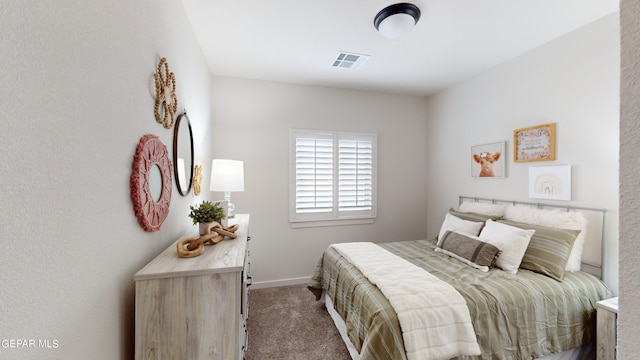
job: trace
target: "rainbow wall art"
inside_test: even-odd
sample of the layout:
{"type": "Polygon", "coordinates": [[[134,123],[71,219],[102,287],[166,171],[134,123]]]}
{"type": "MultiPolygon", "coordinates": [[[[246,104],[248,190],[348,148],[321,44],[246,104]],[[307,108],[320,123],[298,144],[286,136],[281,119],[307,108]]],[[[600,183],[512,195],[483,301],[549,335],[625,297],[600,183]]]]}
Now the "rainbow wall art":
{"type": "Polygon", "coordinates": [[[559,200],[571,200],[571,166],[532,167],[529,168],[529,198],[537,198],[559,200]]]}

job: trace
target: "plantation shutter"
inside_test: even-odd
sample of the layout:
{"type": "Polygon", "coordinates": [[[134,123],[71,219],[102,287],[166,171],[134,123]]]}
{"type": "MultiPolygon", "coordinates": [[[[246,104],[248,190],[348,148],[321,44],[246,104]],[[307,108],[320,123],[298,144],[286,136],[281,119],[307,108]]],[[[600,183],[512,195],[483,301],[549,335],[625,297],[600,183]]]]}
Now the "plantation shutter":
{"type": "Polygon", "coordinates": [[[305,136],[295,138],[295,209],[296,213],[308,213],[333,212],[333,137],[313,137],[305,136]]]}
{"type": "Polygon", "coordinates": [[[375,176],[376,134],[368,134],[320,132],[303,130],[292,130],[290,136],[290,222],[295,223],[316,222],[315,225],[295,225],[299,226],[312,226],[336,224],[335,221],[347,221],[351,224],[372,222],[376,215],[375,200],[375,176]]]}
{"type": "Polygon", "coordinates": [[[356,138],[352,139],[340,139],[338,153],[339,173],[338,208],[340,212],[353,211],[368,211],[372,209],[373,193],[373,140],[365,138],[356,138]]]}

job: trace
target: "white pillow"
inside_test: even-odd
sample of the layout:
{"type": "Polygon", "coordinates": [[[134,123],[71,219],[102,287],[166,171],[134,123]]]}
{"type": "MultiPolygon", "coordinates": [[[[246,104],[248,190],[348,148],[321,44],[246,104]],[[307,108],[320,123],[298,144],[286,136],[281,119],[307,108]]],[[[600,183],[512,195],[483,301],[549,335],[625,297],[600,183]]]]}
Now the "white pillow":
{"type": "Polygon", "coordinates": [[[499,204],[487,203],[469,201],[465,201],[460,205],[459,210],[462,212],[471,212],[483,214],[493,216],[504,216],[506,208],[506,205],[499,204]]]}
{"type": "Polygon", "coordinates": [[[479,236],[480,239],[495,246],[501,250],[501,252],[496,261],[495,266],[500,268],[509,273],[516,274],[529,243],[532,236],[536,230],[527,230],[496,222],[488,219],[479,236]]]}
{"type": "Polygon", "coordinates": [[[438,236],[438,246],[441,242],[441,240],[447,230],[451,231],[455,231],[469,235],[477,236],[484,225],[483,222],[474,222],[462,219],[448,213],[447,213],[438,236]]]}
{"type": "Polygon", "coordinates": [[[562,229],[577,230],[581,231],[575,241],[564,271],[580,271],[582,254],[586,238],[587,228],[587,220],[582,213],[557,209],[543,209],[527,206],[512,206],[507,207],[504,218],[513,221],[562,229]]]}

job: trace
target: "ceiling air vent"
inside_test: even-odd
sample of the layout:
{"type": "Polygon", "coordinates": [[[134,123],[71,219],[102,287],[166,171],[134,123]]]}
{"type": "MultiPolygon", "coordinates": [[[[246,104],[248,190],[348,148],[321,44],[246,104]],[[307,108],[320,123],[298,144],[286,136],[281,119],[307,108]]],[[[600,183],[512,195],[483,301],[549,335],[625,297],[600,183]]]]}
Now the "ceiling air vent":
{"type": "Polygon", "coordinates": [[[343,68],[348,69],[355,70],[365,62],[369,59],[370,56],[361,54],[351,53],[340,51],[332,66],[338,68],[343,68]]]}

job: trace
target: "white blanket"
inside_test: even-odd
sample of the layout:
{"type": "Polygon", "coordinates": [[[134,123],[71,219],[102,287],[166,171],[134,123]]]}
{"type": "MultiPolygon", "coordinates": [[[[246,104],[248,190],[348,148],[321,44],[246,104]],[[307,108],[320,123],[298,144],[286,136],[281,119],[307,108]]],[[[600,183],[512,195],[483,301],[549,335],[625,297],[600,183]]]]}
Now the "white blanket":
{"type": "Polygon", "coordinates": [[[402,331],[406,355],[409,360],[438,359],[449,359],[456,356],[481,354],[475,335],[465,300],[452,286],[426,271],[373,243],[365,242],[332,244],[331,245],[363,273],[369,281],[376,285],[387,298],[397,313],[402,331]]]}

